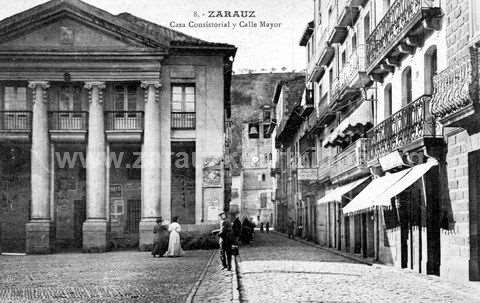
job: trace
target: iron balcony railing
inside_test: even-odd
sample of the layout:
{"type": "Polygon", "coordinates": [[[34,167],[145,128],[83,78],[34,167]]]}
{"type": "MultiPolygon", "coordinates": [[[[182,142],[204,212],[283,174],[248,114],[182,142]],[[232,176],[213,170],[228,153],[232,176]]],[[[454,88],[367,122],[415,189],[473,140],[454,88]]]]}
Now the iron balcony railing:
{"type": "Polygon", "coordinates": [[[430,111],[431,95],[423,95],[386,119],[368,132],[367,136],[371,139],[368,151],[368,161],[375,160],[386,154],[402,148],[423,138],[433,138],[439,136],[435,131],[435,120],[430,111]]]}
{"type": "Polygon", "coordinates": [[[174,129],[184,129],[182,130],[195,129],[196,127],[196,113],[194,112],[172,112],[171,115],[171,128],[174,129]]]}
{"type": "Polygon", "coordinates": [[[106,120],[106,130],[143,130],[144,111],[106,111],[105,113],[106,117],[105,122],[106,120]]]}
{"type": "Polygon", "coordinates": [[[331,169],[331,161],[330,157],[326,157],[318,161],[318,180],[325,180],[329,178],[330,177],[331,169]]]}
{"type": "Polygon", "coordinates": [[[348,173],[355,169],[367,169],[367,152],[369,144],[369,139],[365,138],[361,138],[356,141],[344,150],[336,155],[332,163],[331,174],[331,178],[338,178],[348,173]]]}
{"type": "Polygon", "coordinates": [[[334,81],[332,87],[333,88],[332,97],[333,101],[340,96],[345,89],[354,85],[354,81],[357,76],[362,72],[366,71],[366,45],[359,45],[357,48],[346,61],[344,66],[340,71],[339,75],[334,81]]]}
{"type": "Polygon", "coordinates": [[[0,111],[0,130],[18,130],[31,131],[32,125],[32,111],[0,111]]]}
{"type": "Polygon", "coordinates": [[[367,58],[368,68],[370,70],[381,61],[400,40],[404,38],[410,29],[419,21],[423,19],[428,10],[433,9],[440,10],[440,0],[397,0],[392,3],[389,9],[367,39],[366,43],[368,46],[367,58]]]}
{"type": "Polygon", "coordinates": [[[88,112],[84,111],[50,111],[49,116],[50,130],[87,130],[88,126],[88,112]]]}

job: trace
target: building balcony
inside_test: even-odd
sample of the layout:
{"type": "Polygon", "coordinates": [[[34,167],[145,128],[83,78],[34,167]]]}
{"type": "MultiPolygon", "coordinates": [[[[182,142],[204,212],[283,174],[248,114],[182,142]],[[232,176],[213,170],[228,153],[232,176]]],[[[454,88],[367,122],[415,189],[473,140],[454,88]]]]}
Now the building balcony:
{"type": "Polygon", "coordinates": [[[331,167],[330,180],[331,178],[332,183],[342,183],[361,176],[368,174],[369,170],[367,164],[367,155],[368,145],[369,139],[365,138],[361,138],[356,141],[344,150],[335,156],[332,162],[331,167]]]}
{"type": "Polygon", "coordinates": [[[332,28],[329,35],[328,39],[328,43],[332,44],[335,43],[343,43],[348,35],[348,27],[353,26],[356,22],[360,14],[360,6],[364,6],[367,0],[338,0],[337,4],[338,14],[338,18],[336,24],[332,28]]]}
{"type": "Polygon", "coordinates": [[[88,112],[84,111],[49,111],[49,127],[50,137],[52,141],[57,142],[86,142],[86,136],[88,128],[88,112]]]}
{"type": "Polygon", "coordinates": [[[30,136],[32,127],[32,111],[0,111],[0,141],[10,141],[27,142],[30,140],[30,136]]]}
{"type": "Polygon", "coordinates": [[[194,112],[172,112],[171,115],[171,128],[175,130],[194,130],[196,127],[196,113],[194,112]]]}
{"type": "Polygon", "coordinates": [[[334,48],[328,43],[328,37],[327,32],[325,29],[320,37],[317,41],[316,48],[313,58],[312,57],[309,64],[307,67],[307,82],[318,81],[324,75],[326,68],[334,58],[335,52],[334,48]]]}
{"type": "Polygon", "coordinates": [[[368,74],[372,74],[372,76],[382,78],[387,74],[394,71],[395,67],[398,67],[402,58],[407,55],[412,55],[417,47],[421,46],[427,34],[440,29],[441,18],[442,14],[440,6],[440,0],[397,0],[391,4],[390,8],[367,39],[368,50],[367,54],[368,74]]]}
{"type": "Polygon", "coordinates": [[[479,60],[479,49],[472,47],[468,55],[459,60],[441,72],[434,76],[434,93],[432,101],[432,113],[443,125],[455,127],[461,127],[472,130],[479,128],[478,121],[478,115],[479,109],[478,105],[479,99],[478,77],[479,73],[478,58],[479,60]]]}
{"type": "Polygon", "coordinates": [[[366,73],[366,45],[360,45],[352,54],[346,62],[339,74],[339,76],[334,81],[332,87],[331,102],[331,107],[334,109],[361,95],[360,88],[368,84],[371,81],[366,73]]]}
{"type": "Polygon", "coordinates": [[[373,164],[377,162],[379,158],[395,151],[406,152],[412,151],[421,147],[430,147],[442,144],[443,140],[442,134],[436,132],[436,123],[434,118],[430,111],[431,96],[427,95],[423,95],[386,119],[368,132],[367,136],[371,139],[368,151],[368,158],[369,164],[373,164]]]}
{"type": "Polygon", "coordinates": [[[105,114],[107,141],[111,142],[134,143],[140,143],[142,140],[143,129],[144,119],[144,111],[106,111],[105,114]]]}
{"type": "Polygon", "coordinates": [[[331,167],[331,159],[328,157],[321,159],[318,163],[318,181],[321,182],[325,182],[329,180],[330,179],[331,167]]]}

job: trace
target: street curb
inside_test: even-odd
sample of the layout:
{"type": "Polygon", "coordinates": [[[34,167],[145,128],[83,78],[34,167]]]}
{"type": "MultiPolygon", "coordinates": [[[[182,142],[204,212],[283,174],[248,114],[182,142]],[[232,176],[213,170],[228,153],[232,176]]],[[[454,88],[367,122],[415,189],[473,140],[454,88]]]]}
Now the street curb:
{"type": "MultiPolygon", "coordinates": [[[[371,266],[377,263],[371,262],[362,258],[354,256],[350,254],[339,251],[338,250],[325,247],[319,245],[302,239],[294,238],[296,239],[291,239],[293,240],[322,250],[327,251],[333,254],[338,255],[343,257],[357,262],[360,263],[371,266]]],[[[272,231],[272,233],[288,238],[286,234],[278,232],[279,231],[272,231]]]]}
{"type": "Polygon", "coordinates": [[[237,256],[235,256],[235,268],[236,284],[235,281],[236,287],[233,293],[234,293],[234,297],[233,302],[238,303],[245,302],[249,302],[245,300],[244,291],[243,285],[241,280],[240,269],[239,263],[240,255],[237,256]]]}
{"type": "Polygon", "coordinates": [[[185,303],[192,303],[195,296],[201,284],[205,277],[209,267],[212,263],[217,251],[213,250],[212,254],[210,255],[209,259],[201,273],[200,276],[193,286],[188,296],[185,301],[185,303]]]}
{"type": "Polygon", "coordinates": [[[240,257],[238,256],[233,256],[234,260],[234,267],[235,265],[234,275],[232,279],[232,302],[236,303],[240,303],[241,302],[240,289],[239,272],[239,268],[238,261],[237,257],[240,257]]]}

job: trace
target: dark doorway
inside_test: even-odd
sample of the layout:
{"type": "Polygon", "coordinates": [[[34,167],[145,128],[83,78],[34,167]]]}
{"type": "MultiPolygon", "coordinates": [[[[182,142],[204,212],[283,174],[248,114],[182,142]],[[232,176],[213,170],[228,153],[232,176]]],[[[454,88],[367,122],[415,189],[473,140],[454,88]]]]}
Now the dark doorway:
{"type": "Polygon", "coordinates": [[[469,280],[474,281],[480,281],[480,226],[479,222],[480,216],[480,163],[480,150],[468,153],[469,183],[469,227],[470,241],[469,245],[470,249],[469,272],[469,280]]]}
{"type": "Polygon", "coordinates": [[[368,256],[367,245],[367,214],[363,213],[361,216],[361,234],[362,252],[362,256],[366,258],[368,256]]]}
{"type": "Polygon", "coordinates": [[[172,151],[171,162],[171,205],[172,217],[178,216],[181,223],[188,224],[195,224],[195,142],[172,142],[171,151],[172,151]]]}
{"type": "Polygon", "coordinates": [[[134,234],[138,234],[139,230],[139,225],[141,217],[141,200],[128,200],[127,203],[127,224],[126,229],[127,227],[127,233],[134,234]]]}
{"type": "Polygon", "coordinates": [[[84,222],[86,219],[86,201],[84,200],[74,200],[74,225],[74,244],[75,248],[82,248],[82,226],[84,222]]]}

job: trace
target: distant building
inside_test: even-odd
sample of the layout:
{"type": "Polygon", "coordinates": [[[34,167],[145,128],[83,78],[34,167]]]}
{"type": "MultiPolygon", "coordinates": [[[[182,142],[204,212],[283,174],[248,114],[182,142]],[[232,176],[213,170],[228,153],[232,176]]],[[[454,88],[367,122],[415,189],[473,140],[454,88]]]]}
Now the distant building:
{"type": "Polygon", "coordinates": [[[252,119],[244,123],[242,135],[242,176],[241,217],[246,216],[250,218],[257,224],[269,222],[271,224],[273,223],[272,186],[270,171],[270,163],[272,156],[271,136],[269,132],[272,116],[271,106],[265,105],[261,109],[258,119],[252,119]]]}

